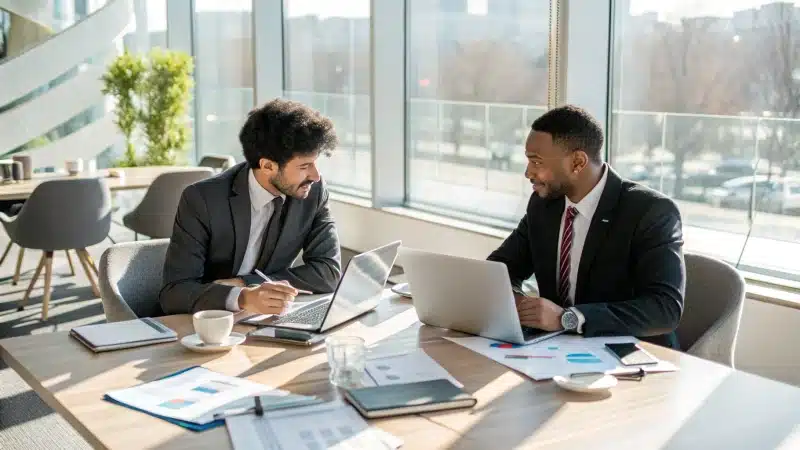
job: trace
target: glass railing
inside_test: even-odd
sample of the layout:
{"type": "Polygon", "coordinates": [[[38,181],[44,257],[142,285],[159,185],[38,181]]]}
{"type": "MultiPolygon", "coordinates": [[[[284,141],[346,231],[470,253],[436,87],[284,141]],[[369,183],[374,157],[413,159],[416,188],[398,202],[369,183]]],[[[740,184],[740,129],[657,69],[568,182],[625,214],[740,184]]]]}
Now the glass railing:
{"type": "MultiPolygon", "coordinates": [[[[800,272],[800,260],[792,256],[800,253],[800,170],[794,142],[800,141],[800,119],[751,116],[723,116],[632,111],[614,111],[609,140],[609,159],[615,169],[625,177],[656,189],[677,200],[685,223],[695,231],[687,232],[689,247],[747,266],[796,277],[800,272]],[[750,240],[742,254],[746,234],[750,240]]],[[[546,110],[544,106],[444,101],[413,98],[408,101],[408,178],[407,193],[408,203],[485,222],[487,218],[512,226],[522,215],[531,188],[523,176],[526,162],[522,145],[533,121],[546,110]]],[[[290,91],[285,96],[308,104],[334,120],[342,144],[332,158],[322,164],[328,182],[336,188],[368,190],[371,140],[369,124],[369,96],[290,91]]],[[[211,147],[226,148],[238,157],[237,133],[245,114],[250,89],[222,90],[204,98],[205,90],[200,92],[205,117],[200,118],[207,130],[201,136],[217,135],[225,144],[218,142],[211,147]],[[231,106],[231,97],[241,99],[231,106]]]]}

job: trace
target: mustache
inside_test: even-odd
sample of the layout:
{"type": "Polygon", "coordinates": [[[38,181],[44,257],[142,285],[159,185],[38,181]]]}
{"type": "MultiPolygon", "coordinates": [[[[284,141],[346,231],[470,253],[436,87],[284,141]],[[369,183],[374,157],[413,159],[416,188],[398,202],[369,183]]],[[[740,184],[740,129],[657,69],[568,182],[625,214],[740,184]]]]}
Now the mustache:
{"type": "Polygon", "coordinates": [[[313,184],[315,182],[312,180],[307,180],[303,182],[298,186],[302,188],[303,187],[313,184]]]}

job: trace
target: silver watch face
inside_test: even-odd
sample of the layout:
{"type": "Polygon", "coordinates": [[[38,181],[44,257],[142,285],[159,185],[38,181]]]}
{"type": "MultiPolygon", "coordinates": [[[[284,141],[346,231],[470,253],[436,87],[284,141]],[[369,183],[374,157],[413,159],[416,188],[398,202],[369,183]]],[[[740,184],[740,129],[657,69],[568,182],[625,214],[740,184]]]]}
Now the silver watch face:
{"type": "Polygon", "coordinates": [[[562,314],[561,321],[562,327],[567,330],[573,330],[577,329],[578,325],[578,317],[573,311],[567,310],[562,314]]]}

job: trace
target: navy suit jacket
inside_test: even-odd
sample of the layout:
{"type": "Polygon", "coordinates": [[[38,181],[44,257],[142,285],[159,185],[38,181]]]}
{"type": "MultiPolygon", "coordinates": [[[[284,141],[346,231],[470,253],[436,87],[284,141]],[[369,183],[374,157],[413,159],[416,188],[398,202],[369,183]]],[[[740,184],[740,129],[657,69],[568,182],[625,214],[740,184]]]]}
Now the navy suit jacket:
{"type": "MultiPolygon", "coordinates": [[[[675,332],[682,314],[685,290],[685,266],[682,249],[683,244],[681,216],[675,203],[658,192],[622,178],[609,167],[607,182],[589,228],[580,261],[576,286],[575,307],[586,317],[582,332],[585,336],[632,335],[660,345],[679,348],[675,332]]],[[[540,296],[560,304],[557,293],[557,250],[561,220],[565,205],[565,199],[543,199],[533,192],[529,201],[526,214],[512,233],[488,259],[505,263],[508,268],[512,284],[517,287],[534,273],[540,296]]]]}

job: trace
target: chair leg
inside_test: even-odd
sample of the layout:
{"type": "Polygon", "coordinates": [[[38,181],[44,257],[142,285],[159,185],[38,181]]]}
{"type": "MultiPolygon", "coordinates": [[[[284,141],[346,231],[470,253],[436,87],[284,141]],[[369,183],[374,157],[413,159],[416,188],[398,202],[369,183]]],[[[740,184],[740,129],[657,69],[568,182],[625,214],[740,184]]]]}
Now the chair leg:
{"type": "Polygon", "coordinates": [[[23,298],[18,305],[17,311],[22,311],[29,300],[30,294],[44,266],[46,257],[46,253],[42,251],[42,255],[36,269],[34,274],[25,293],[23,298]]]}
{"type": "Polygon", "coordinates": [[[44,295],[42,305],[42,320],[44,321],[48,319],[49,308],[49,304],[51,296],[52,263],[53,259],[53,251],[49,251],[45,253],[45,272],[44,295]]]}
{"type": "Polygon", "coordinates": [[[84,249],[84,255],[87,262],[97,278],[99,279],[99,272],[94,261],[92,257],[87,250],[84,249]]]}
{"type": "Polygon", "coordinates": [[[9,242],[5,250],[0,258],[0,264],[1,266],[11,249],[13,242],[9,242]]]}
{"type": "Polygon", "coordinates": [[[88,254],[85,249],[76,249],[76,253],[81,264],[91,284],[93,293],[96,297],[100,297],[100,292],[96,281],[94,277],[94,272],[87,260],[88,254]]]}
{"type": "Polygon", "coordinates": [[[25,249],[22,247],[20,247],[18,258],[16,266],[15,273],[12,279],[12,285],[17,285],[19,281],[20,277],[21,266],[22,264],[25,249]]]}
{"type": "Polygon", "coordinates": [[[135,241],[138,241],[138,233],[135,232],[135,241]]]}
{"type": "Polygon", "coordinates": [[[112,244],[116,244],[117,242],[109,235],[108,234],[107,238],[112,244]]]}
{"type": "Polygon", "coordinates": [[[70,270],[70,275],[74,276],[75,274],[74,266],[71,257],[69,250],[65,250],[65,252],[69,266],[70,270]]]}

